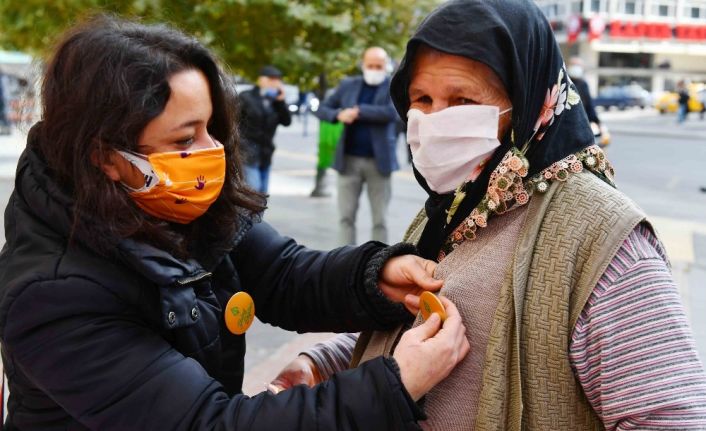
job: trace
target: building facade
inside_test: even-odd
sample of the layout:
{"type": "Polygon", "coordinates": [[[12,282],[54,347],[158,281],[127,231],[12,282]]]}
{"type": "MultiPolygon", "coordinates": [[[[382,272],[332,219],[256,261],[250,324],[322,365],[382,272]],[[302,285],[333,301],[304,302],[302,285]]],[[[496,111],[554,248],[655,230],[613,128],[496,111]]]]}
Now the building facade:
{"type": "Polygon", "coordinates": [[[584,1],[566,0],[535,0],[550,22],[566,59],[572,56],[580,56],[584,61],[587,81],[593,93],[604,86],[636,83],[654,93],[673,90],[677,81],[684,79],[694,82],[706,82],[706,0],[588,0],[584,1]]]}

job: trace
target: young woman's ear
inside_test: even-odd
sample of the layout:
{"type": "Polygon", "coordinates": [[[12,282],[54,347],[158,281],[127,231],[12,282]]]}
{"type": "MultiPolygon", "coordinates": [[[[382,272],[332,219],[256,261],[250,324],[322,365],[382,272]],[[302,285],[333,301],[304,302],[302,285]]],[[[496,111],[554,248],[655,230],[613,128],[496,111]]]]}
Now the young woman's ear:
{"type": "Polygon", "coordinates": [[[144,186],[145,182],[145,176],[140,170],[127,160],[115,150],[109,150],[101,156],[97,149],[91,155],[91,162],[102,170],[109,179],[115,182],[121,182],[134,189],[138,189],[144,186]]]}
{"type": "Polygon", "coordinates": [[[121,156],[113,151],[109,151],[108,153],[101,155],[97,150],[93,150],[90,157],[92,164],[102,170],[109,179],[116,182],[121,181],[121,175],[120,162],[117,158],[123,159],[126,162],[121,156]]]}

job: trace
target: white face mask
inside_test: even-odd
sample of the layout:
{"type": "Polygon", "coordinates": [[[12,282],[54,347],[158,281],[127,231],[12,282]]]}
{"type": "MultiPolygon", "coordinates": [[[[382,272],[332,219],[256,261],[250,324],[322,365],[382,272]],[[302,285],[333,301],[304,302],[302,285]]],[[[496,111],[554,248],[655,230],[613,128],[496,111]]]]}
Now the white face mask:
{"type": "Polygon", "coordinates": [[[583,78],[584,75],[584,71],[582,66],[578,65],[572,65],[568,67],[567,71],[570,77],[575,78],[583,78]]]}
{"type": "Polygon", "coordinates": [[[372,86],[377,86],[383,83],[386,77],[386,72],[383,70],[375,70],[363,68],[363,77],[366,84],[372,86]]]}
{"type": "Polygon", "coordinates": [[[491,156],[500,143],[497,138],[499,126],[499,116],[511,110],[511,108],[500,113],[498,106],[478,105],[464,105],[447,108],[431,114],[426,114],[416,109],[409,110],[408,117],[407,139],[411,150],[415,167],[424,178],[431,189],[438,193],[446,193],[452,191],[465,182],[474,180],[480,172],[480,164],[491,156]]]}

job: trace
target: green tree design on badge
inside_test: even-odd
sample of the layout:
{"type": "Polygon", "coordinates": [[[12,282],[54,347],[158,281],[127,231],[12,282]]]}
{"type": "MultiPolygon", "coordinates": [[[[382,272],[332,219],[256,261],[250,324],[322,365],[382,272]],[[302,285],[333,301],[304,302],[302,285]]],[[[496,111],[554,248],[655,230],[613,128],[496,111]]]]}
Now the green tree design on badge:
{"type": "Polygon", "coordinates": [[[240,315],[240,318],[238,324],[240,327],[244,327],[245,325],[249,323],[252,318],[252,309],[253,305],[251,303],[245,311],[240,315]]]}
{"type": "Polygon", "coordinates": [[[424,307],[426,312],[431,315],[432,311],[429,304],[427,302],[423,302],[424,307]]]}

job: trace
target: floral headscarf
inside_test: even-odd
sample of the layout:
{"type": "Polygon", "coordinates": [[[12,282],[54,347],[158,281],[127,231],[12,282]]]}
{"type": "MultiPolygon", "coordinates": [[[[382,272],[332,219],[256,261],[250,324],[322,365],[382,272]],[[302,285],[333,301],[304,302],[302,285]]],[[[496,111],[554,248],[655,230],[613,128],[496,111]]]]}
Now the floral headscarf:
{"type": "MultiPolygon", "coordinates": [[[[419,46],[423,44],[440,51],[482,62],[492,69],[502,81],[512,101],[512,127],[477,180],[465,184],[454,193],[438,194],[431,190],[422,176],[415,170],[415,177],[429,195],[425,208],[429,219],[418,246],[423,257],[432,259],[443,258],[458,242],[475,235],[475,228],[484,226],[491,215],[503,213],[515,206],[526,204],[536,187],[546,187],[547,177],[543,186],[534,180],[538,174],[543,177],[546,171],[554,169],[559,176],[578,170],[579,155],[593,144],[593,135],[579,97],[568,75],[551,27],[538,7],[530,0],[455,0],[443,4],[425,19],[407,44],[406,53],[391,83],[391,96],[401,118],[405,118],[410,104],[408,92],[413,62],[419,46]],[[556,163],[567,167],[556,169],[556,163]]],[[[598,149],[595,167],[603,163],[606,171],[609,167],[598,149]]]]}

